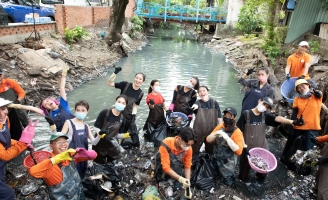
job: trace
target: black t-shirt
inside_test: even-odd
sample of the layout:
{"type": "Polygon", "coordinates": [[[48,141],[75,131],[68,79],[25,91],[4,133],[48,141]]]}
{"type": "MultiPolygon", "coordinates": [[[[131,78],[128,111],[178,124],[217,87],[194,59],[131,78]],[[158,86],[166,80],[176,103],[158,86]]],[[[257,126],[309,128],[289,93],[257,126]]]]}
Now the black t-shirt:
{"type": "MultiPolygon", "coordinates": [[[[103,109],[99,114],[94,124],[95,127],[101,129],[102,129],[103,123],[106,116],[107,110],[109,109],[103,109]]],[[[112,113],[111,109],[110,111],[106,121],[111,123],[120,122],[121,116],[116,116],[112,113]]],[[[123,121],[120,127],[119,132],[119,133],[123,133],[124,131],[125,118],[123,116],[123,121]]]]}
{"type": "Polygon", "coordinates": [[[125,81],[121,81],[123,82],[115,83],[115,88],[117,88],[121,90],[120,94],[122,94],[127,84],[129,84],[129,85],[126,91],[125,95],[129,97],[137,99],[137,101],[134,103],[137,105],[139,105],[143,96],[143,93],[141,96],[140,95],[140,93],[143,91],[139,88],[138,90],[134,90],[132,86],[132,83],[127,82],[125,81]],[[139,96],[141,97],[138,99],[139,96]]]}
{"type": "MultiPolygon", "coordinates": [[[[252,110],[248,110],[249,112],[249,114],[250,124],[254,125],[258,125],[262,124],[262,113],[258,115],[255,115],[252,110]]],[[[265,124],[269,126],[277,127],[280,123],[275,121],[276,116],[272,114],[266,113],[265,114],[265,124]]],[[[245,125],[247,121],[246,119],[247,119],[246,111],[243,111],[243,112],[237,124],[237,126],[243,133],[245,129],[245,125]]]]}
{"type": "Polygon", "coordinates": [[[214,104],[215,108],[218,112],[218,118],[222,118],[222,113],[219,106],[218,102],[210,98],[207,102],[202,101],[204,100],[199,100],[195,103],[198,105],[198,109],[194,111],[194,112],[196,115],[199,108],[209,109],[212,108],[212,101],[214,101],[214,104]]]}

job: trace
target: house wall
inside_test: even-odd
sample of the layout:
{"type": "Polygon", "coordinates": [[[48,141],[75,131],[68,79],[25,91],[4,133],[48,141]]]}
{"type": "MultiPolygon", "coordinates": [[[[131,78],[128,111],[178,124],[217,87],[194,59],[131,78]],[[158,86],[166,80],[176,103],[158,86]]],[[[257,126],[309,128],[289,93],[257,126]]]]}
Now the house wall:
{"type": "Polygon", "coordinates": [[[295,8],[292,14],[291,19],[289,25],[289,29],[287,33],[287,35],[285,39],[285,43],[289,43],[294,42],[297,40],[307,32],[312,32],[314,29],[317,22],[321,22],[324,21],[325,16],[323,12],[325,12],[322,6],[324,2],[321,0],[299,0],[295,6],[295,8]]]}
{"type": "Polygon", "coordinates": [[[244,1],[242,0],[229,0],[228,7],[228,13],[226,23],[229,27],[230,26],[234,27],[238,20],[238,16],[240,12],[241,7],[244,5],[244,1]]]}

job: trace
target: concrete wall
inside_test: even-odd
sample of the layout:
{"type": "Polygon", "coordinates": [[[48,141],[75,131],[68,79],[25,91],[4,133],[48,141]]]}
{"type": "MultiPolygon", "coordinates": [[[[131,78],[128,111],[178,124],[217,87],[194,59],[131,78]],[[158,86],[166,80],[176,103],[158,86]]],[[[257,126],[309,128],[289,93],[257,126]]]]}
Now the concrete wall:
{"type": "MultiPolygon", "coordinates": [[[[25,39],[29,37],[33,31],[35,29],[34,28],[33,24],[15,23],[14,23],[7,26],[0,26],[0,44],[7,44],[21,42],[25,41],[25,39]]],[[[36,24],[36,29],[38,33],[39,33],[41,37],[45,35],[45,34],[49,34],[56,33],[56,22],[50,22],[52,23],[40,24],[36,24]]],[[[30,37],[34,37],[34,34],[30,37]]]]}
{"type": "Polygon", "coordinates": [[[244,5],[244,1],[242,0],[229,0],[228,7],[228,12],[226,24],[229,26],[230,26],[234,27],[238,20],[238,16],[240,12],[241,7],[244,5]]]}

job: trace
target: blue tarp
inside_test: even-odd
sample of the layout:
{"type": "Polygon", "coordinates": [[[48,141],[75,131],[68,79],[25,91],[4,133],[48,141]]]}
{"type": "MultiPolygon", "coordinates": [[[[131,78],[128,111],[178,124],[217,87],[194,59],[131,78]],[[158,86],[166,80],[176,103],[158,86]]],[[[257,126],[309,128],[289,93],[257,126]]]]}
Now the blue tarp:
{"type": "Polygon", "coordinates": [[[294,10],[295,6],[295,0],[288,0],[287,6],[287,10],[294,10]]]}

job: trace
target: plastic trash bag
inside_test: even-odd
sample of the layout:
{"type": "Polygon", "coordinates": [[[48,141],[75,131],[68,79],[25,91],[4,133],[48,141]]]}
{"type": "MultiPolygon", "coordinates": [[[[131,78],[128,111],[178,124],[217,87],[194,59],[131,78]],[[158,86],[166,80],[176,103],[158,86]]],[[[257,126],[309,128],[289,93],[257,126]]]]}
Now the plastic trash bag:
{"type": "Polygon", "coordinates": [[[145,190],[143,194],[142,195],[142,200],[160,200],[159,195],[159,193],[156,187],[152,185],[149,185],[145,190]]]}
{"type": "Polygon", "coordinates": [[[102,186],[103,182],[109,181],[113,184],[113,189],[116,189],[120,187],[120,183],[121,179],[119,174],[116,170],[114,165],[110,163],[102,164],[93,163],[92,167],[88,167],[86,172],[85,177],[82,182],[84,189],[85,196],[94,199],[99,199],[101,198],[108,193],[106,190],[102,189],[101,184],[102,186]],[[98,176],[101,176],[98,178],[94,178],[98,176]]]}
{"type": "Polygon", "coordinates": [[[149,141],[154,143],[154,147],[158,148],[163,140],[166,138],[166,133],[167,125],[165,120],[158,125],[156,129],[154,128],[152,124],[148,122],[148,130],[147,130],[149,134],[149,141]]]}
{"type": "Polygon", "coordinates": [[[208,190],[208,191],[213,187],[215,187],[216,179],[216,174],[215,169],[212,163],[209,155],[205,153],[201,153],[193,156],[192,160],[192,164],[191,173],[192,171],[190,182],[191,180],[191,185],[196,187],[199,189],[204,190],[208,190]]]}

